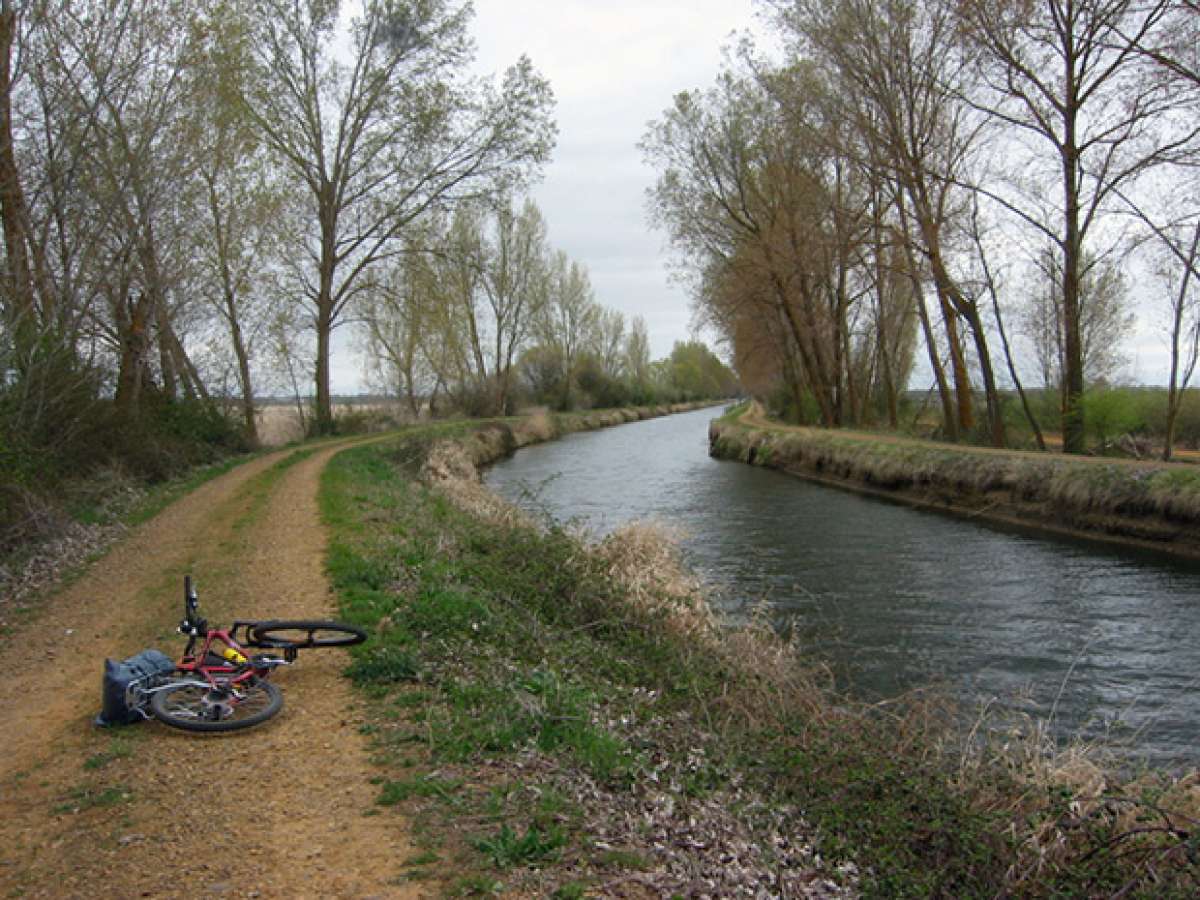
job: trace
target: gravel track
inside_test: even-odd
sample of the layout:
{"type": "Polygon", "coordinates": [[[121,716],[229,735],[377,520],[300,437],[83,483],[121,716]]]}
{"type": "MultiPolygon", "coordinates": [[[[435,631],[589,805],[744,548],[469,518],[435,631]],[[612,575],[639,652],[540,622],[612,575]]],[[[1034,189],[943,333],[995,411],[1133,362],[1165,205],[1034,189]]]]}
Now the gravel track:
{"type": "Polygon", "coordinates": [[[286,452],[254,460],[199,488],[132,533],[0,646],[0,815],[0,896],[49,897],[424,897],[418,887],[396,882],[404,860],[412,855],[405,822],[389,811],[379,816],[359,702],[340,672],[346,661],[343,651],[310,651],[275,677],[286,698],[282,714],[260,728],[224,736],[195,736],[151,722],[120,730],[94,728],[104,657],[122,658],[151,645],[175,656],[183,646],[173,629],[181,615],[182,575],[194,573],[204,615],[217,624],[241,618],[323,618],[333,615],[333,598],[323,571],[325,539],[315,502],[320,471],[343,444],[328,446],[277,474],[268,471],[286,452]]]}

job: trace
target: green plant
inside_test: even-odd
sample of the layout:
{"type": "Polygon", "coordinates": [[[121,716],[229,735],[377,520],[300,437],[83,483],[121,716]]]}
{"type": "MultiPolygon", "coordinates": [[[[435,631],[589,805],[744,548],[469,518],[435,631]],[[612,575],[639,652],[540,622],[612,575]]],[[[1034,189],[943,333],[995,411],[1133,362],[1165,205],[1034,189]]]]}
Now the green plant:
{"type": "Polygon", "coordinates": [[[107,808],[131,801],[133,794],[131,789],[123,785],[114,785],[105,787],[94,785],[81,785],[71,790],[59,805],[53,808],[54,814],[74,814],[95,808],[107,808]]]}
{"type": "Polygon", "coordinates": [[[450,801],[461,785],[461,781],[430,776],[423,776],[401,781],[389,781],[385,782],[376,801],[380,805],[388,806],[403,802],[415,797],[426,798],[438,798],[450,801]]]}
{"type": "Polygon", "coordinates": [[[505,824],[495,836],[476,839],[473,843],[476,849],[488,857],[497,868],[504,869],[519,865],[530,865],[554,858],[567,841],[566,835],[559,829],[553,826],[543,831],[535,825],[530,825],[522,836],[505,824]]]}
{"type": "Polygon", "coordinates": [[[102,768],[116,760],[130,757],[133,752],[132,741],[128,738],[118,735],[110,738],[108,748],[98,752],[88,757],[83,764],[84,770],[94,770],[102,768]]]}
{"type": "Polygon", "coordinates": [[[570,882],[561,885],[550,895],[554,900],[581,900],[586,897],[587,885],[581,882],[570,882]]]}
{"type": "Polygon", "coordinates": [[[1094,388],[1084,395],[1083,408],[1085,425],[1089,434],[1098,446],[1105,448],[1116,438],[1146,427],[1136,392],[1129,389],[1110,389],[1094,388]]]}
{"type": "Polygon", "coordinates": [[[417,680],[419,672],[418,662],[411,653],[399,647],[386,645],[369,647],[353,660],[345,672],[355,683],[389,683],[408,682],[417,680]]]}

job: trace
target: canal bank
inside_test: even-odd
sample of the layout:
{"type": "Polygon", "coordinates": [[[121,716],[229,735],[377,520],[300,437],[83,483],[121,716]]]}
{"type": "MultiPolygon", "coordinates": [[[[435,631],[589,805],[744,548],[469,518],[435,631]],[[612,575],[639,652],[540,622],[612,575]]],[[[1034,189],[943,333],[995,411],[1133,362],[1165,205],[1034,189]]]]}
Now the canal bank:
{"type": "Polygon", "coordinates": [[[897,502],[1075,537],[1083,537],[1169,553],[1188,559],[1200,559],[1200,468],[1194,465],[953,446],[889,436],[788,426],[768,421],[756,404],[743,405],[709,424],[710,454],[715,458],[775,469],[826,484],[897,502]]]}
{"type": "Polygon", "coordinates": [[[1110,895],[1192,896],[1196,885],[1186,821],[1162,810],[1194,807],[1193,785],[1153,774],[1127,783],[1076,756],[1056,754],[1035,740],[1015,736],[1004,746],[957,741],[938,705],[912,697],[886,704],[863,704],[841,695],[791,647],[763,629],[714,630],[704,619],[699,585],[673,569],[670,551],[650,537],[618,535],[588,546],[560,527],[538,528],[482,496],[471,461],[506,440],[489,424],[490,436],[409,433],[395,443],[346,452],[330,465],[323,499],[331,531],[330,566],[347,618],[374,627],[376,636],[350,669],[371,699],[381,767],[380,803],[417,815],[431,846],[417,859],[454,861],[475,892],[521,891],[554,896],[741,895],[829,896],[842,890],[876,896],[1110,895]]]}

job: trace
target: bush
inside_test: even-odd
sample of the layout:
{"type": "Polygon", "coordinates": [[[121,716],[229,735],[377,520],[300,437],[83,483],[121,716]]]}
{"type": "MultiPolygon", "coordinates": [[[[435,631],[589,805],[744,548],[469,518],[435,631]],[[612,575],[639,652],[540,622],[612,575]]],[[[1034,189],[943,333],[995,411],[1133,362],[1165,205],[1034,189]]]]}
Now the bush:
{"type": "Polygon", "coordinates": [[[586,405],[595,408],[606,409],[624,406],[631,402],[631,391],[623,381],[610,377],[594,359],[589,357],[584,359],[579,368],[576,379],[579,390],[586,395],[589,401],[586,405]]]}
{"type": "Polygon", "coordinates": [[[1087,433],[1102,450],[1120,436],[1138,431],[1146,431],[1146,426],[1138,391],[1126,388],[1103,389],[1095,388],[1084,395],[1083,402],[1084,421],[1087,433]]]}
{"type": "Polygon", "coordinates": [[[380,409],[365,407],[361,408],[346,408],[334,411],[333,434],[341,436],[378,433],[396,429],[401,424],[395,415],[380,409]]]}

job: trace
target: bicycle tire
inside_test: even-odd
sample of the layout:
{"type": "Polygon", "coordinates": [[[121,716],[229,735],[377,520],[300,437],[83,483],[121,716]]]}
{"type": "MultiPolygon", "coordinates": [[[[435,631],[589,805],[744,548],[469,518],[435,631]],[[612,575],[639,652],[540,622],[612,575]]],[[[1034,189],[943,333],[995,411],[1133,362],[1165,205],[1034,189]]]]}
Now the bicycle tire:
{"type": "Polygon", "coordinates": [[[282,709],[283,697],[279,689],[269,681],[254,678],[237,689],[245,694],[244,698],[233,704],[212,700],[212,689],[201,688],[190,682],[182,682],[155,692],[151,695],[150,708],[154,716],[166,725],[188,731],[211,733],[232,731],[252,727],[270,719],[282,709]]]}
{"type": "Polygon", "coordinates": [[[284,620],[271,620],[252,624],[250,628],[250,635],[257,646],[281,649],[296,649],[352,646],[367,640],[367,632],[357,626],[334,621],[284,620]]]}

